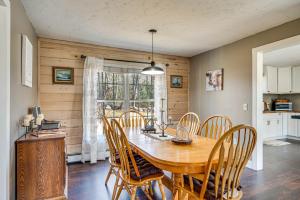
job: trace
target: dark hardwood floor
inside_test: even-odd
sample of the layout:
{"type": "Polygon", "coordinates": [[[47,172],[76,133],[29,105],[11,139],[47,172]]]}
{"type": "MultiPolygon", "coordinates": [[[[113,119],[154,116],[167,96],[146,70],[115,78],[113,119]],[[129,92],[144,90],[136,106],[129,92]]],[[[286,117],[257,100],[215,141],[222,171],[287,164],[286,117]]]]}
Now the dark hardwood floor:
{"type": "MultiPolygon", "coordinates": [[[[300,200],[300,142],[297,141],[287,140],[293,144],[278,147],[264,146],[264,170],[258,172],[246,169],[242,177],[241,182],[243,187],[244,197],[243,199],[250,200],[300,200]]],[[[114,177],[111,178],[108,184],[108,187],[105,187],[104,182],[108,169],[109,165],[107,161],[102,161],[92,165],[88,163],[84,164],[73,164],[69,165],[69,169],[68,196],[70,200],[107,200],[111,199],[112,190],[114,182],[114,177]]],[[[157,185],[154,186],[155,195],[154,199],[160,199],[160,193],[157,185]]],[[[123,191],[120,198],[122,200],[129,199],[127,192],[123,191]]],[[[138,195],[141,200],[147,199],[142,191],[138,191],[138,195]]],[[[169,190],[165,188],[167,199],[171,199],[171,194],[169,190]]]]}

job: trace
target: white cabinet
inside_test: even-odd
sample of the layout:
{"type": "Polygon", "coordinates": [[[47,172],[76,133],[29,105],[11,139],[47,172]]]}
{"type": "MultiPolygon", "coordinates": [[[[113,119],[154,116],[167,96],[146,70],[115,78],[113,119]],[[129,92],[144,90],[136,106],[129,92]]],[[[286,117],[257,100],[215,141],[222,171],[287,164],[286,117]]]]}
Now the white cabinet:
{"type": "Polygon", "coordinates": [[[295,119],[292,119],[291,116],[292,115],[294,114],[290,114],[288,120],[288,128],[287,133],[288,131],[288,136],[292,136],[296,137],[298,135],[297,132],[297,128],[298,130],[297,125],[298,127],[297,122],[299,120],[295,119]]]}
{"type": "Polygon", "coordinates": [[[300,137],[300,119],[292,119],[291,116],[300,116],[300,113],[264,113],[263,116],[263,125],[264,123],[263,130],[263,136],[264,140],[280,138],[288,136],[295,137],[300,137]]]}
{"type": "Polygon", "coordinates": [[[264,113],[263,120],[264,125],[263,138],[266,139],[270,138],[281,137],[283,134],[283,126],[282,113],[266,113],[265,115],[264,113]]]}
{"type": "Polygon", "coordinates": [[[265,69],[266,83],[266,93],[277,93],[278,90],[277,85],[278,87],[278,82],[277,78],[278,76],[278,72],[277,67],[268,66],[267,65],[265,69]]]}
{"type": "Polygon", "coordinates": [[[288,134],[288,120],[289,114],[287,113],[282,113],[282,134],[283,136],[287,136],[288,134]]]}
{"type": "Polygon", "coordinates": [[[300,66],[296,67],[293,67],[292,70],[292,93],[300,93],[300,66]]]}
{"type": "Polygon", "coordinates": [[[290,93],[292,89],[292,68],[290,67],[279,67],[278,70],[278,91],[276,92],[281,93],[290,93]]]}
{"type": "Polygon", "coordinates": [[[288,128],[287,130],[288,136],[299,137],[300,137],[300,120],[298,119],[292,119],[291,116],[296,115],[300,116],[300,114],[298,113],[289,113],[288,116],[288,128]]]}

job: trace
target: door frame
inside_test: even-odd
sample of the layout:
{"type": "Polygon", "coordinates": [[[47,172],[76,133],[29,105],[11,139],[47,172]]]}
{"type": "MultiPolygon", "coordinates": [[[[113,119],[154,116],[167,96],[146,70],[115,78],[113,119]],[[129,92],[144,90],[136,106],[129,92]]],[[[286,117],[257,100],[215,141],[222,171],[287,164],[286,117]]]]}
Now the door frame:
{"type": "Polygon", "coordinates": [[[300,44],[300,35],[292,37],[268,44],[258,47],[252,49],[252,126],[256,128],[258,133],[257,138],[257,144],[255,148],[253,153],[252,160],[248,166],[255,170],[263,170],[263,108],[264,110],[263,101],[263,55],[268,52],[284,48],[295,45],[300,44]]]}
{"type": "Polygon", "coordinates": [[[10,27],[10,0],[0,0],[0,29],[2,32],[0,35],[0,86],[0,104],[1,108],[0,117],[0,137],[1,135],[0,144],[0,156],[1,160],[0,165],[0,199],[8,200],[10,196],[10,36],[11,32],[10,27]]]}

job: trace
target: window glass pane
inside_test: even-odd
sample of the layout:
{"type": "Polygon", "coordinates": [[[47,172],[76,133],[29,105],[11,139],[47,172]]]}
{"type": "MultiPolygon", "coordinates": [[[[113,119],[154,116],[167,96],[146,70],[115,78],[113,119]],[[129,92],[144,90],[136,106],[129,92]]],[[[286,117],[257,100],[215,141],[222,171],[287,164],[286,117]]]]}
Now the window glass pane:
{"type": "Polygon", "coordinates": [[[108,102],[104,102],[100,103],[105,107],[102,107],[102,109],[104,108],[105,115],[108,117],[118,117],[125,111],[124,107],[124,103],[123,101],[119,102],[118,100],[118,102],[114,101],[110,101],[108,102]]]}
{"type": "Polygon", "coordinates": [[[136,85],[130,85],[129,88],[129,99],[132,100],[138,100],[138,86],[136,85]]]}
{"type": "Polygon", "coordinates": [[[122,102],[115,102],[114,107],[114,117],[120,117],[120,116],[124,111],[125,113],[125,109],[123,105],[125,104],[122,102]]]}
{"type": "Polygon", "coordinates": [[[136,101],[131,101],[130,104],[129,108],[132,110],[140,111],[139,110],[139,103],[136,101]]]}
{"type": "Polygon", "coordinates": [[[113,85],[111,84],[101,84],[102,86],[100,90],[102,89],[103,96],[103,100],[114,100],[113,89],[113,85]]]}
{"type": "Polygon", "coordinates": [[[123,100],[124,98],[124,86],[122,85],[115,85],[114,88],[114,100],[123,100]]]}
{"type": "Polygon", "coordinates": [[[129,74],[128,78],[129,76],[129,84],[132,84],[137,85],[139,82],[139,74],[129,74]]]}
{"type": "Polygon", "coordinates": [[[105,72],[103,72],[101,73],[99,79],[100,77],[100,81],[98,82],[103,83],[113,83],[113,73],[105,72]]]}
{"type": "Polygon", "coordinates": [[[147,85],[148,83],[148,76],[146,75],[140,75],[139,80],[139,84],[147,85]]]}
{"type": "Polygon", "coordinates": [[[147,86],[141,85],[139,89],[139,99],[141,100],[146,99],[150,100],[148,99],[152,99],[154,98],[153,93],[153,86],[147,86]]]}
{"type": "Polygon", "coordinates": [[[146,117],[151,117],[154,111],[154,102],[150,101],[152,102],[144,101],[146,102],[141,101],[139,102],[135,101],[131,101],[130,104],[130,109],[136,110],[140,112],[146,117]]]}
{"type": "Polygon", "coordinates": [[[132,73],[127,75],[123,74],[118,74],[110,72],[103,72],[98,75],[98,94],[99,104],[101,104],[100,109],[103,114],[104,112],[106,116],[112,118],[119,117],[125,110],[132,109],[136,110],[140,112],[146,117],[151,117],[153,111],[154,103],[153,98],[154,100],[154,77],[146,75],[136,74],[132,73]],[[128,78],[125,79],[126,75],[128,78]]]}
{"type": "Polygon", "coordinates": [[[122,84],[123,86],[124,82],[124,74],[115,74],[115,78],[114,76],[115,82],[117,84],[122,84]]]}

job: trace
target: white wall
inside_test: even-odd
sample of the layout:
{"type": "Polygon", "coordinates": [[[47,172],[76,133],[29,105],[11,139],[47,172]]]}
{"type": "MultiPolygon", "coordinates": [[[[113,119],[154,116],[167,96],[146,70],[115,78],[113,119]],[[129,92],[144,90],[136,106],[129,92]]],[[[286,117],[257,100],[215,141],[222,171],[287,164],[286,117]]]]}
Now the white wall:
{"type": "Polygon", "coordinates": [[[10,136],[10,100],[10,0],[2,0],[2,3],[0,3],[0,28],[1,32],[0,37],[0,86],[1,84],[0,91],[0,139],[0,156],[1,160],[0,165],[0,199],[5,200],[9,199],[9,150],[10,136]],[[6,5],[4,7],[3,1],[6,5]]]}

